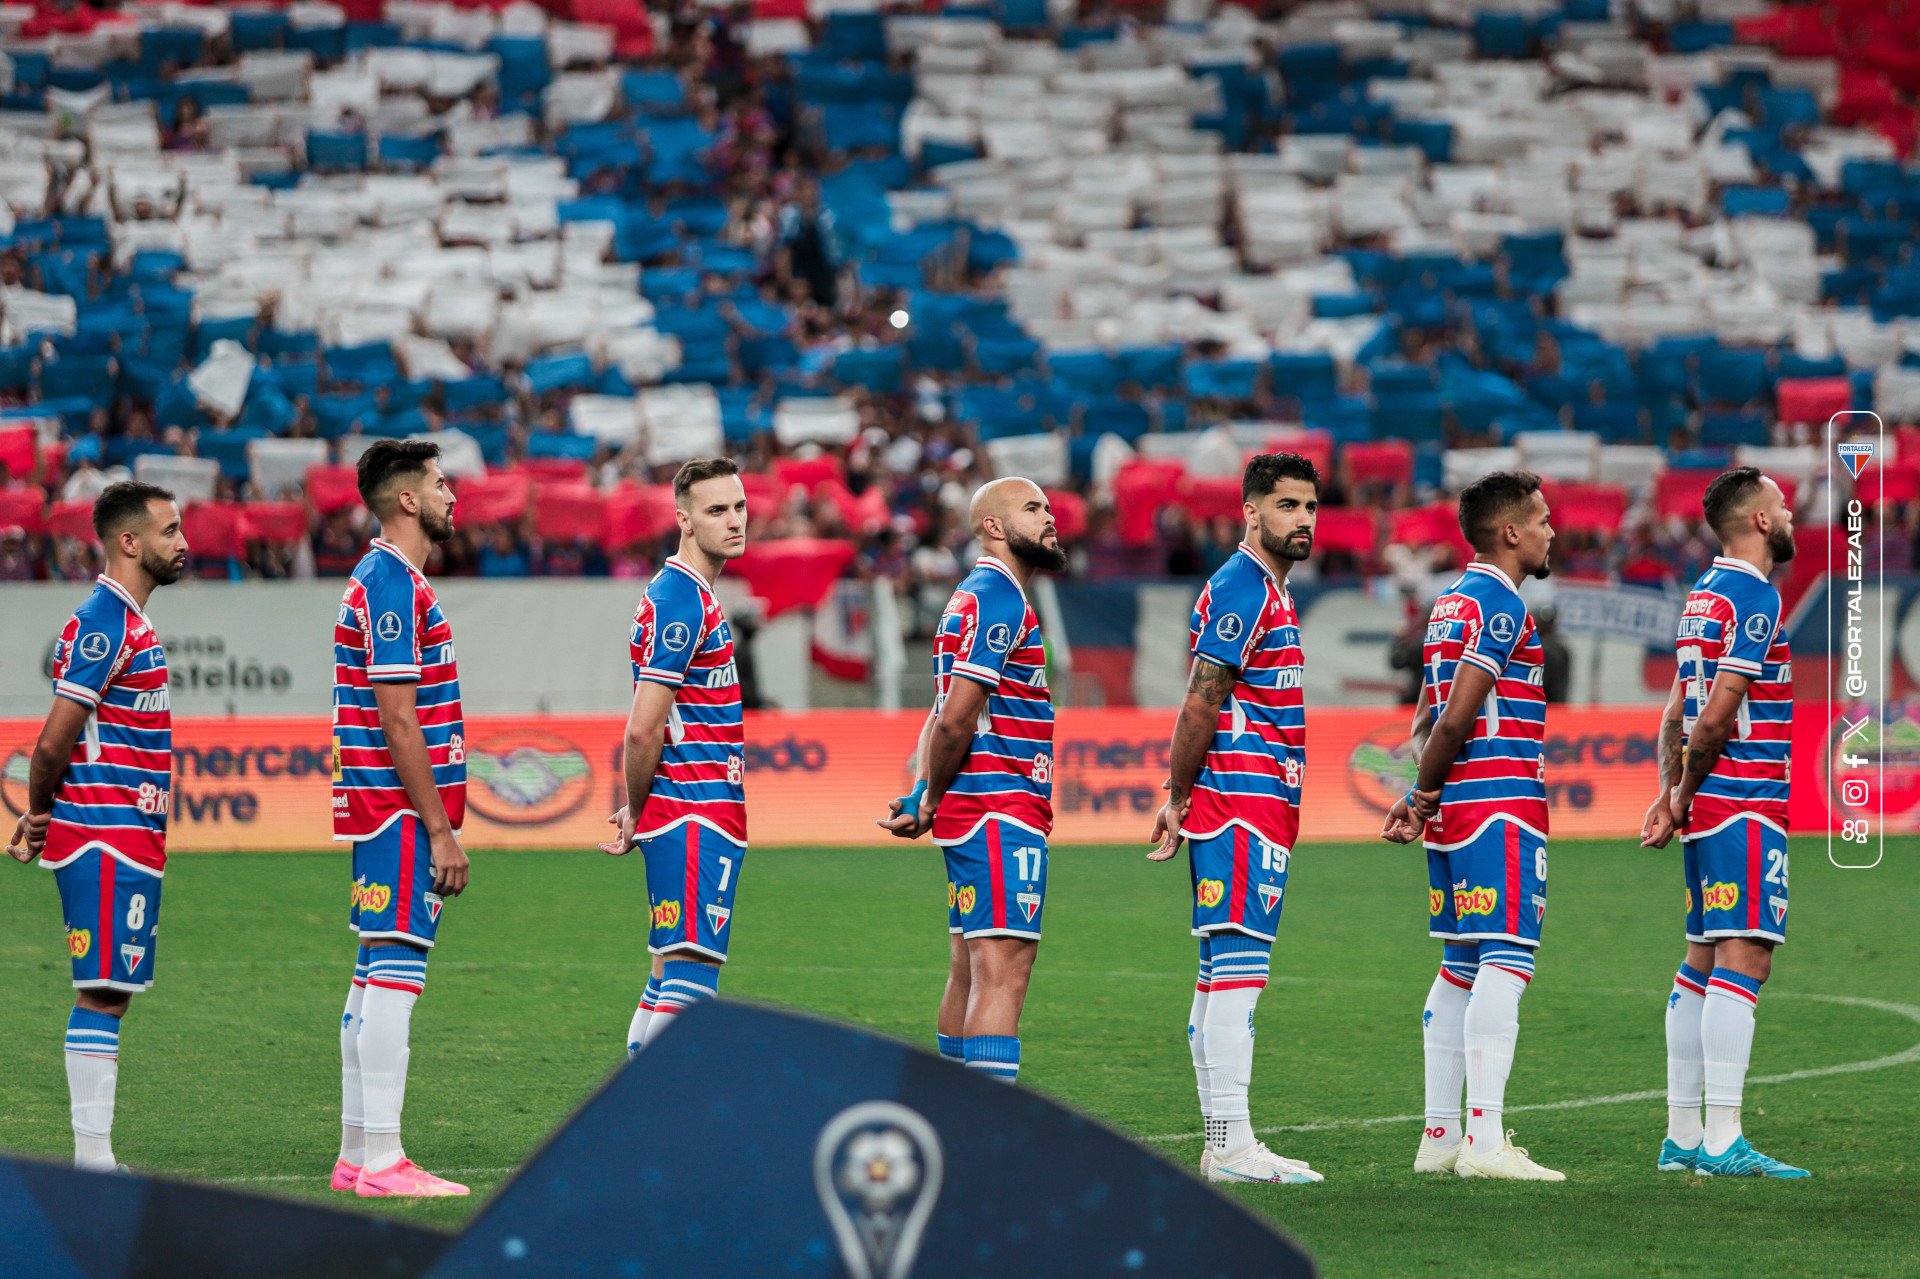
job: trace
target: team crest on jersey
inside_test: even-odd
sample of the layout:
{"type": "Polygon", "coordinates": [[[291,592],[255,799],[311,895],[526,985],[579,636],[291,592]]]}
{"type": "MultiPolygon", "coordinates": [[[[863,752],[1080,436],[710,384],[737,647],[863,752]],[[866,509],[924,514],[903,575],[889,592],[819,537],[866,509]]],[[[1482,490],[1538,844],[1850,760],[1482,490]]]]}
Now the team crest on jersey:
{"type": "Polygon", "coordinates": [[[1762,614],[1755,614],[1748,619],[1744,627],[1747,637],[1756,642],[1766,642],[1771,636],[1772,627],[1770,619],[1762,614]]]}
{"type": "Polygon", "coordinates": [[[1731,882],[1722,881],[1709,885],[1703,885],[1703,909],[1710,911],[1715,910],[1730,910],[1735,908],[1739,900],[1740,892],[1738,885],[1731,882]]]}
{"type": "Polygon", "coordinates": [[[1224,896],[1224,884],[1222,880],[1208,878],[1199,880],[1196,886],[1196,898],[1199,906],[1211,908],[1218,905],[1224,896]]]}
{"type": "Polygon", "coordinates": [[[1788,903],[1785,898],[1770,895],[1767,900],[1776,925],[1783,924],[1788,907],[1788,903]]]}
{"type": "Polygon", "coordinates": [[[672,929],[678,926],[681,918],[681,903],[676,899],[670,899],[654,905],[651,911],[652,926],[657,929],[672,929]]]}
{"type": "Polygon", "coordinates": [[[1837,443],[1836,452],[1852,477],[1857,480],[1871,461],[1875,448],[1872,440],[1851,440],[1837,443]]]}
{"type": "Polygon", "coordinates": [[[120,952],[127,972],[131,975],[137,972],[147,953],[146,948],[132,943],[126,943],[121,946],[120,952]]]}
{"type": "Polygon", "coordinates": [[[725,928],[730,918],[731,911],[727,908],[718,905],[710,904],[704,907],[713,929],[716,933],[725,928]]]}
{"type": "Polygon", "coordinates": [[[1016,895],[1016,901],[1029,923],[1033,920],[1041,905],[1041,897],[1038,893],[1021,892],[1016,895]]]}
{"type": "Polygon", "coordinates": [[[67,942],[71,958],[77,959],[85,958],[91,950],[92,935],[89,929],[75,929],[69,928],[67,932],[67,942]]]}
{"type": "Polygon", "coordinates": [[[440,916],[443,906],[443,898],[437,894],[428,891],[423,896],[429,915],[436,923],[440,916]]]}
{"type": "Polygon", "coordinates": [[[1509,642],[1514,638],[1516,631],[1514,619],[1508,614],[1496,613],[1487,622],[1487,631],[1495,641],[1504,644],[1509,642]]]}
{"type": "Polygon", "coordinates": [[[1264,911],[1271,913],[1283,895],[1283,889],[1275,885],[1262,883],[1258,887],[1258,895],[1264,911]]]}
{"type": "Polygon", "coordinates": [[[80,656],[89,661],[99,661],[106,657],[110,648],[110,642],[104,634],[97,632],[92,632],[81,637],[76,646],[80,656]]]}
{"type": "Polygon", "coordinates": [[[1242,633],[1242,624],[1237,615],[1229,613],[1222,616],[1217,623],[1216,630],[1221,639],[1229,642],[1237,640],[1242,633]]]}

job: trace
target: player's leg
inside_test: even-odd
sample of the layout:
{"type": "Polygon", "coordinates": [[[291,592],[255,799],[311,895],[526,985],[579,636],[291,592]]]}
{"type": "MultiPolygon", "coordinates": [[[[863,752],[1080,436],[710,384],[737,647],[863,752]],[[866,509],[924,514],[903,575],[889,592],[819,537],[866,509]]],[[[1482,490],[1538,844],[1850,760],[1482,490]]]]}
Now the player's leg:
{"type": "Polygon", "coordinates": [[[1043,837],[1010,822],[988,818],[968,840],[946,847],[949,872],[956,886],[955,905],[968,951],[968,985],[962,1049],[967,1068],[1010,1083],[1017,1078],[1020,1060],[1019,1022],[1042,929],[1048,855],[1043,837]]]}
{"type": "MultiPolygon", "coordinates": [[[[1187,1036],[1190,1054],[1195,1073],[1196,1087],[1203,1124],[1203,1131],[1209,1129],[1212,1114],[1210,1074],[1206,1046],[1206,1013],[1211,986],[1212,964],[1212,938],[1203,934],[1198,940],[1199,961],[1194,993],[1187,1025],[1187,1036]]],[[[1202,1170],[1204,1174],[1211,1157],[1212,1147],[1210,1143],[1203,1143],[1202,1170]]]]}
{"type": "Polygon", "coordinates": [[[1659,1171],[1689,1171],[1695,1166],[1704,1132],[1702,1121],[1704,1077],[1701,1023],[1707,981],[1713,965],[1713,947],[1705,941],[1694,841],[1682,841],[1683,876],[1686,886],[1686,952],[1666,1001],[1665,1022],[1668,1089],[1668,1129],[1655,1165],[1659,1171]]]}
{"type": "Polygon", "coordinates": [[[342,1070],[342,1132],[340,1150],[330,1182],[330,1189],[344,1191],[353,1189],[364,1166],[366,1154],[364,1094],[359,1048],[368,966],[368,950],[362,945],[357,948],[354,973],[341,1020],[340,1035],[342,1070]]]}
{"type": "Polygon", "coordinates": [[[984,936],[967,938],[970,973],[969,1000],[965,1015],[963,1046],[965,1067],[985,1076],[1011,1083],[1017,1079],[1020,1062],[1019,1022],[1037,953],[1038,940],[1005,936],[984,936]]]}
{"type": "Polygon", "coordinates": [[[656,1041],[686,1009],[717,995],[721,965],[726,961],[732,915],[745,850],[704,825],[689,820],[642,844],[646,859],[651,917],[649,947],[659,961],[658,988],[653,1011],[644,1028],[643,1047],[656,1041]]]}
{"type": "Polygon", "coordinates": [[[1425,1096],[1423,1133],[1413,1169],[1418,1173],[1452,1173],[1462,1141],[1461,1101],[1465,1075],[1464,1020],[1478,965],[1478,943],[1457,941],[1449,853],[1429,846],[1429,935],[1443,942],[1442,963],[1427,995],[1422,1014],[1425,1096]]]}
{"type": "Polygon", "coordinates": [[[1694,1170],[1701,1175],[1800,1178],[1809,1173],[1755,1151],[1742,1133],[1741,1109],[1761,988],[1770,975],[1774,946],[1784,941],[1787,910],[1785,834],[1758,820],[1740,820],[1701,841],[1698,867],[1702,884],[1704,934],[1713,944],[1714,957],[1701,1012],[1705,1124],[1703,1142],[1694,1170]]]}
{"type": "Polygon", "coordinates": [[[154,936],[160,907],[161,878],[95,847],[56,870],[76,997],[68,1018],[64,1042],[76,1167],[107,1172],[118,1167],[110,1141],[117,1090],[120,1032],[132,993],[151,987],[155,960],[154,936]]]}
{"type": "Polygon", "coordinates": [[[654,956],[654,962],[650,969],[649,975],[626,1035],[626,1049],[629,1057],[638,1055],[645,1041],[645,1031],[657,1007],[660,985],[659,975],[651,969],[658,966],[658,958],[654,956]]]}
{"type": "MultiPolygon", "coordinates": [[[[970,959],[958,908],[958,885],[949,855],[948,876],[948,929],[950,941],[949,969],[936,1017],[936,1044],[941,1057],[957,1063],[964,1063],[965,1016],[970,993],[971,975],[970,959]]],[[[951,849],[943,849],[943,854],[951,854],[951,849]]]]}
{"type": "Polygon", "coordinates": [[[111,1136],[117,1085],[120,1026],[131,1001],[127,992],[81,990],[69,1014],[65,1039],[65,1061],[70,1097],[71,1124],[74,1137],[74,1167],[85,1170],[112,1172],[119,1166],[112,1149],[111,1136]]]}

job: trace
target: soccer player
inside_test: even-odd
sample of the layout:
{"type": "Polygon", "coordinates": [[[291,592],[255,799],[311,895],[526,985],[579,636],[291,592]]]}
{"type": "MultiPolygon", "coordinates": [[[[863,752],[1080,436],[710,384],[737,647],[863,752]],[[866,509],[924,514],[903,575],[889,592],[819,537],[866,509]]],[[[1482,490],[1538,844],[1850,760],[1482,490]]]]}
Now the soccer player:
{"type": "Polygon", "coordinates": [[[135,992],[151,989],[154,977],[171,774],[171,723],[166,656],[145,608],[153,590],[181,578],[188,547],[173,494],[150,484],[120,481],[105,488],[95,500],[92,523],[104,549],[105,573],[60,633],[53,655],[54,702],[30,758],[28,804],[7,849],[22,864],[38,859],[56,875],[76,997],[68,1019],[64,1045],[77,1169],[112,1172],[120,1168],[110,1144],[117,1082],[120,1025],[135,992]]]}
{"type": "Polygon", "coordinates": [[[330,1185],[366,1197],[435,1197],[468,1194],[468,1188],[427,1172],[405,1156],[400,1133],[409,1059],[410,1017],[423,985],[445,898],[459,895],[469,883],[469,862],[458,838],[465,807],[466,766],[460,693],[451,628],[423,569],[432,549],[452,536],[455,497],[439,467],[437,444],[380,439],[358,462],[358,491],[381,527],[346,588],[335,629],[332,803],[335,839],[354,845],[349,925],[360,936],[357,962],[341,1026],[343,1085],[342,1143],[330,1185]]]}
{"type": "Polygon", "coordinates": [[[1276,1155],[1253,1135],[1248,1096],[1254,1045],[1254,1011],[1267,978],[1298,826],[1305,757],[1303,662],[1298,616],[1286,585],[1289,569],[1312,553],[1320,481],[1313,463],[1291,453],[1256,455],[1242,476],[1246,538],[1200,593],[1190,624],[1191,673],[1170,749],[1169,799],[1153,823],[1151,860],[1169,860],[1187,839],[1193,888],[1192,933],[1199,938],[1199,971],[1187,1031],[1205,1130],[1201,1172],[1209,1181],[1304,1183],[1323,1180],[1305,1163],[1276,1155]]]}
{"type": "Polygon", "coordinates": [[[952,596],[939,622],[934,645],[936,701],[920,735],[912,792],[889,803],[889,816],[877,823],[899,838],[913,839],[928,831],[944,852],[948,882],[949,975],[937,1013],[937,1042],[940,1054],[988,1077],[1012,1083],[1020,1065],[1019,1023],[1041,934],[1051,825],[1053,709],[1046,681],[1046,650],[1027,588],[1037,571],[1061,572],[1066,566],[1046,494],[1030,480],[1007,476],[980,487],[970,503],[970,522],[981,556],[952,596]]]}
{"type": "Polygon", "coordinates": [[[1644,821],[1642,845],[1661,848],[1680,832],[1687,894],[1686,955],[1667,1001],[1668,1129],[1656,1167],[1713,1176],[1803,1178],[1811,1174],[1754,1150],[1742,1132],[1741,1108],[1760,988],[1770,974],[1773,948],[1785,940],[1788,905],[1788,802],[1792,700],[1790,655],[1770,572],[1794,556],[1792,514],[1778,485],[1751,466],[1717,476],[1704,494],[1704,517],[1723,549],[1689,594],[1677,631],[1677,676],[1663,715],[1660,737],[1661,790],[1644,821]]]}
{"type": "Polygon", "coordinates": [[[1424,682],[1413,731],[1419,757],[1416,787],[1391,807],[1382,836],[1406,844],[1424,833],[1430,876],[1430,936],[1443,941],[1443,961],[1423,1010],[1427,1120],[1414,1171],[1496,1179],[1564,1181],[1564,1174],[1535,1164],[1502,1127],[1505,1088],[1514,1055],[1520,999],[1533,975],[1546,905],[1548,815],[1543,773],[1544,651],[1517,585],[1526,577],[1547,577],[1553,532],[1538,476],[1498,471],[1468,485],[1459,497],[1459,524],[1476,557],[1440,597],[1432,610],[1424,642],[1424,682]],[[1459,1118],[1463,1075],[1468,1113],[1463,1142],[1459,1118]]]}
{"type": "Polygon", "coordinates": [[[732,632],[712,588],[725,564],[746,551],[747,503],[736,463],[725,457],[689,460],[673,480],[681,545],[647,585],[629,634],[634,691],[624,743],[626,805],[609,819],[620,831],[601,851],[623,856],[637,841],[643,854],[651,913],[651,973],[624,1042],[631,1057],[659,1036],[685,1008],[716,996],[721,965],[727,961],[732,913],[746,851],[742,698],[732,632]]]}

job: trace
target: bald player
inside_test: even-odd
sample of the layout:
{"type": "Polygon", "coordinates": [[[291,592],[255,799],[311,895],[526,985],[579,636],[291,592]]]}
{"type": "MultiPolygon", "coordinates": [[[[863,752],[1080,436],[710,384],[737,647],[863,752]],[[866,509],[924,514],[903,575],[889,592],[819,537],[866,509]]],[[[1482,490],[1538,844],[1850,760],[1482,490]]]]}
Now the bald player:
{"type": "Polygon", "coordinates": [[[1007,1083],[1017,1079],[1020,1059],[1019,1021],[1041,932],[1051,811],[1053,710],[1046,682],[1046,651],[1027,587],[1037,570],[1060,571],[1067,565],[1045,493],[1028,479],[1002,478],[981,487],[972,500],[969,520],[981,554],[943,612],[934,644],[936,698],[916,751],[912,793],[892,801],[881,827],[909,840],[929,831],[946,856],[950,972],[938,1011],[937,1036],[940,1055],[1007,1083]]]}

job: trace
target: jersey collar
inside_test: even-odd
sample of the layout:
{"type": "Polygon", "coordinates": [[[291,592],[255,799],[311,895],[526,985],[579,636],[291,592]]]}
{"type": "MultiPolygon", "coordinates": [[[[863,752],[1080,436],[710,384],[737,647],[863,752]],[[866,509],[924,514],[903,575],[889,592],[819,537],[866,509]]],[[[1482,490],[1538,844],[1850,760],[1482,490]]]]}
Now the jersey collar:
{"type": "Polygon", "coordinates": [[[103,587],[120,598],[131,612],[144,619],[144,611],[134,599],[125,587],[104,573],[95,578],[99,586],[103,587]]]}
{"type": "Polygon", "coordinates": [[[1247,556],[1279,591],[1287,605],[1291,608],[1291,600],[1286,582],[1278,577],[1266,562],[1249,543],[1242,541],[1238,546],[1238,552],[1247,556]]]}
{"type": "Polygon", "coordinates": [[[983,552],[976,561],[976,567],[986,567],[997,571],[1005,576],[1012,583],[1025,603],[1026,598],[1024,589],[1014,571],[996,556],[983,552]]]}
{"type": "Polygon", "coordinates": [[[1713,566],[1745,573],[1763,582],[1767,581],[1766,576],[1759,571],[1755,566],[1741,559],[1725,556],[1717,556],[1713,561],[1713,566]]]}
{"type": "Polygon", "coordinates": [[[1495,565],[1482,561],[1476,560],[1468,563],[1466,572],[1478,571],[1491,575],[1504,584],[1512,591],[1517,594],[1519,589],[1514,582],[1500,569],[1495,565]]]}
{"type": "Polygon", "coordinates": [[[712,590],[711,586],[699,572],[679,557],[677,553],[667,557],[663,563],[663,567],[670,567],[678,569],[694,579],[703,590],[712,590]]]}
{"type": "Polygon", "coordinates": [[[414,566],[409,558],[397,546],[383,538],[376,537],[370,540],[370,545],[372,549],[383,551],[393,556],[400,561],[412,576],[423,576],[419,569],[414,566]]]}

